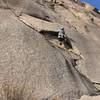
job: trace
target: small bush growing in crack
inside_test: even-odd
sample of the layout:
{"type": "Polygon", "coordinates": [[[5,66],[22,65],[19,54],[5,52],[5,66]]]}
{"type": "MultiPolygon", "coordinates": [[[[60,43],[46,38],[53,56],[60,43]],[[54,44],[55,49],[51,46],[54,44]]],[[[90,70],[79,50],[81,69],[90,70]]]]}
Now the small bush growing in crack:
{"type": "Polygon", "coordinates": [[[3,83],[3,84],[0,90],[0,100],[37,100],[33,97],[32,96],[32,92],[31,94],[30,92],[28,96],[26,96],[26,92],[24,88],[25,88],[24,84],[22,88],[18,87],[12,87],[14,86],[6,83],[3,83]]]}

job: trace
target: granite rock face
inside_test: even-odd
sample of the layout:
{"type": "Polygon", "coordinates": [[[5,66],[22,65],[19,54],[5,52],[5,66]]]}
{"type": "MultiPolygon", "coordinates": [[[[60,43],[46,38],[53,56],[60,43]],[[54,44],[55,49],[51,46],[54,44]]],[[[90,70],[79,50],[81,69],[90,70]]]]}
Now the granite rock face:
{"type": "MultiPolygon", "coordinates": [[[[92,56],[90,53],[84,53],[85,50],[95,50],[91,47],[93,46],[92,43],[97,43],[97,42],[96,38],[90,35],[93,31],[90,33],[88,29],[90,28],[91,29],[90,25],[97,25],[98,30],[97,28],[96,32],[98,32],[100,26],[94,23],[92,24],[88,21],[89,19],[88,15],[84,15],[86,12],[82,13],[86,19],[80,17],[81,15],[82,14],[78,12],[79,16],[76,16],[76,11],[81,9],[81,7],[73,2],[68,0],[67,2],[65,1],[64,0],[62,5],[60,1],[55,5],[54,10],[50,8],[49,8],[47,0],[43,5],[41,0],[40,1],[40,3],[35,0],[0,0],[0,100],[75,100],[79,99],[82,95],[97,95],[99,94],[99,90],[94,85],[92,82],[91,77],[90,73],[88,74],[87,66],[86,68],[87,74],[83,74],[85,72],[81,70],[84,69],[86,65],[91,64],[87,62],[92,60],[92,63],[98,62],[99,65],[99,61],[95,59],[95,61],[92,59],[96,58],[95,53],[95,51],[92,56]],[[72,43],[73,49],[73,50],[63,50],[52,44],[44,35],[39,33],[38,31],[24,23],[18,17],[22,15],[20,14],[26,14],[43,20],[51,22],[55,22],[64,26],[66,34],[68,35],[72,43]],[[82,64],[80,64],[79,71],[77,68],[75,64],[73,64],[74,57],[73,58],[69,51],[73,51],[74,55],[79,57],[80,55],[76,55],[79,54],[74,51],[74,45],[75,47],[78,46],[80,51],[86,59],[86,64],[82,66],[82,64]],[[81,24],[82,27],[81,20],[85,20],[86,23],[90,23],[87,30],[87,26],[85,26],[86,31],[91,37],[85,39],[84,34],[80,33],[80,31],[84,32],[84,29],[79,28],[81,24]],[[85,48],[85,45],[83,42],[84,40],[86,43],[88,48],[85,48]],[[76,19],[77,22],[72,22],[76,19]],[[75,6],[76,10],[72,8],[75,6]],[[95,42],[91,41],[92,38],[95,42]],[[74,44],[73,41],[77,41],[74,44]],[[88,42],[85,41],[86,39],[88,42]],[[65,15],[68,14],[68,16],[65,15]]],[[[94,17],[96,21],[99,20],[99,19],[100,18],[94,17]]],[[[95,45],[99,48],[99,44],[95,45]]],[[[92,73],[92,71],[93,66],[90,70],[92,73]]],[[[97,75],[94,75],[94,80],[96,76],[97,75]]],[[[97,77],[98,81],[100,80],[97,77]]]]}

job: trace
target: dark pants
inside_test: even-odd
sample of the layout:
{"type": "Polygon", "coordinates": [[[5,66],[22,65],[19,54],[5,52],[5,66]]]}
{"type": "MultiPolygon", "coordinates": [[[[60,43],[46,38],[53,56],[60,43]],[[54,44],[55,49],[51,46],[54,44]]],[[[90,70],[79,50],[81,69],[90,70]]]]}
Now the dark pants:
{"type": "Polygon", "coordinates": [[[62,42],[64,41],[64,38],[58,38],[59,41],[62,42]]]}

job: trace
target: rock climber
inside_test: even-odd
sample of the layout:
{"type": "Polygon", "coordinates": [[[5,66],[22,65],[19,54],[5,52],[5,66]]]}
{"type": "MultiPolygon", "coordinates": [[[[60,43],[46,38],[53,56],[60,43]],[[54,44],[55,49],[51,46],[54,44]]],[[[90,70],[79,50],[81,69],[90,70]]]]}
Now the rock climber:
{"type": "Polygon", "coordinates": [[[58,40],[60,41],[60,45],[64,44],[68,44],[66,45],[70,48],[72,48],[72,45],[69,38],[65,35],[64,27],[60,27],[58,31],[58,40]]]}
{"type": "Polygon", "coordinates": [[[60,41],[60,45],[62,45],[62,44],[65,40],[65,34],[64,27],[60,27],[62,28],[59,28],[58,33],[58,40],[60,41]]]}

